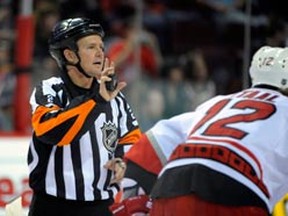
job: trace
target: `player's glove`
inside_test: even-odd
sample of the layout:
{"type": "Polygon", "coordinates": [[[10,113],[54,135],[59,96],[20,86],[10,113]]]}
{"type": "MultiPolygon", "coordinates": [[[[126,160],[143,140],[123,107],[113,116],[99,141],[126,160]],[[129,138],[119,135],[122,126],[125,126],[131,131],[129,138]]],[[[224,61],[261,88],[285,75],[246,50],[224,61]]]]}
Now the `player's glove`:
{"type": "Polygon", "coordinates": [[[110,210],[113,214],[115,216],[131,216],[136,213],[149,213],[150,210],[152,206],[152,202],[150,198],[146,195],[139,195],[137,196],[128,198],[119,203],[114,203],[114,204],[110,206],[110,210]]]}

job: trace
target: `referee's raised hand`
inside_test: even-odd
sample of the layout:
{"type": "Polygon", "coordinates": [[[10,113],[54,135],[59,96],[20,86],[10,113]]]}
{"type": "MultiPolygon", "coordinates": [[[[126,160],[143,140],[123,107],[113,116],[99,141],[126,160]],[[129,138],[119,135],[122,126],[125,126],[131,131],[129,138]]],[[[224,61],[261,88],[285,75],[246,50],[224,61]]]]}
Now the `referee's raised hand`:
{"type": "Polygon", "coordinates": [[[101,74],[100,81],[99,79],[100,84],[100,88],[99,92],[102,97],[107,101],[109,101],[114,98],[115,98],[118,93],[127,85],[126,82],[118,82],[116,87],[115,90],[111,91],[108,90],[105,84],[107,82],[111,81],[111,77],[109,77],[109,75],[113,75],[115,73],[115,69],[114,62],[112,61],[110,62],[108,58],[105,58],[104,68],[101,74]]]}

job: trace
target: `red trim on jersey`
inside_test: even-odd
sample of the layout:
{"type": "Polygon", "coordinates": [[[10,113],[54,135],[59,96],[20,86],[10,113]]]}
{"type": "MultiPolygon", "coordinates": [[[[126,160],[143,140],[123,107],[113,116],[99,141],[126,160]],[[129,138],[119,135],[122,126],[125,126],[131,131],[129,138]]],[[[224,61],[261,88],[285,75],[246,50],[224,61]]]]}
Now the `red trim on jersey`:
{"type": "Polygon", "coordinates": [[[248,150],[248,149],[241,145],[236,142],[230,140],[222,139],[212,139],[208,138],[196,137],[192,136],[194,137],[189,137],[189,141],[190,140],[210,141],[219,143],[220,142],[227,143],[238,149],[239,149],[244,152],[248,155],[250,156],[250,158],[254,160],[254,161],[257,165],[260,172],[260,178],[262,181],[263,177],[263,171],[260,163],[254,154],[248,150]]]}
{"type": "Polygon", "coordinates": [[[130,160],[143,168],[148,171],[152,173],[157,175],[163,167],[161,162],[156,153],[152,145],[152,144],[146,135],[147,134],[143,134],[138,142],[136,142],[126,154],[124,159],[130,160]]]}

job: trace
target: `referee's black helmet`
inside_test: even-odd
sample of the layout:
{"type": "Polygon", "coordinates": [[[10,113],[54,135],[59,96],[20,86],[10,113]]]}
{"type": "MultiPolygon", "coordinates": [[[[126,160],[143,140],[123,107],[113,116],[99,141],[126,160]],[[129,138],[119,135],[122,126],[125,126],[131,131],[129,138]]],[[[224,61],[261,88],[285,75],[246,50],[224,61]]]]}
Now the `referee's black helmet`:
{"type": "Polygon", "coordinates": [[[90,19],[86,18],[70,18],[61,21],[56,24],[52,30],[51,35],[48,41],[49,47],[49,52],[51,56],[55,59],[60,67],[63,67],[67,63],[65,58],[63,54],[64,49],[68,48],[76,52],[78,51],[78,48],[76,42],[81,38],[85,36],[96,34],[103,38],[104,36],[104,31],[100,24],[90,19]]]}

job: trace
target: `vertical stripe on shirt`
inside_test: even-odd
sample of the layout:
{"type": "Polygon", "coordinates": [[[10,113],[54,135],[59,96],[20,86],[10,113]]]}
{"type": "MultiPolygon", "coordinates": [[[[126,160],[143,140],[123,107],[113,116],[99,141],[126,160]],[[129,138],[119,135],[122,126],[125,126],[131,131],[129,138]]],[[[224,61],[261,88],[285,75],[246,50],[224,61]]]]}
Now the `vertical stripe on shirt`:
{"type": "Polygon", "coordinates": [[[82,171],[82,167],[80,151],[80,142],[78,141],[76,141],[71,144],[71,154],[73,166],[75,176],[76,184],[76,195],[78,200],[84,200],[84,183],[82,171]]]}
{"type": "Polygon", "coordinates": [[[57,191],[56,190],[57,186],[56,188],[55,170],[55,152],[57,147],[55,146],[54,146],[51,152],[50,157],[48,162],[47,171],[45,178],[45,181],[46,193],[52,195],[56,196],[57,191]]]}
{"type": "Polygon", "coordinates": [[[92,187],[94,177],[95,177],[93,169],[94,169],[93,165],[93,161],[89,159],[92,158],[93,158],[91,142],[91,134],[87,132],[81,138],[80,143],[84,144],[85,145],[80,145],[80,150],[82,166],[84,181],[84,190],[85,200],[94,200],[93,188],[92,187]]]}
{"type": "MultiPolygon", "coordinates": [[[[68,199],[76,199],[76,193],[75,176],[73,172],[73,174],[70,172],[64,172],[63,174],[65,185],[66,196],[64,196],[68,199]]],[[[73,170],[73,165],[71,155],[71,146],[69,145],[63,147],[63,159],[64,163],[63,166],[63,170],[73,170]]]]}

